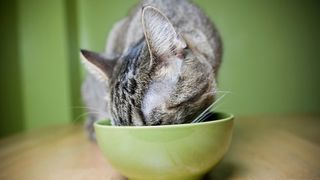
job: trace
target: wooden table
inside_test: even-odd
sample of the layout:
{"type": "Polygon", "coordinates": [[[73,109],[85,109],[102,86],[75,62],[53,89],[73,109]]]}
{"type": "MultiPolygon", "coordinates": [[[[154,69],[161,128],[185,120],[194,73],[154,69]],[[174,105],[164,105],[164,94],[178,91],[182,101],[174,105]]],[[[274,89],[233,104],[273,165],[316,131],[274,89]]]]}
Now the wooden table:
{"type": "MultiPolygon", "coordinates": [[[[316,179],[320,179],[320,116],[286,116],[288,117],[262,118],[237,118],[232,144],[228,153],[224,159],[205,179],[316,179]]],[[[81,125],[70,125],[68,126],[61,126],[40,130],[35,132],[16,135],[0,140],[0,179],[21,180],[43,180],[60,179],[73,180],[92,179],[97,180],[116,179],[125,179],[114,170],[110,166],[104,159],[96,144],[88,141],[81,125]]]]}

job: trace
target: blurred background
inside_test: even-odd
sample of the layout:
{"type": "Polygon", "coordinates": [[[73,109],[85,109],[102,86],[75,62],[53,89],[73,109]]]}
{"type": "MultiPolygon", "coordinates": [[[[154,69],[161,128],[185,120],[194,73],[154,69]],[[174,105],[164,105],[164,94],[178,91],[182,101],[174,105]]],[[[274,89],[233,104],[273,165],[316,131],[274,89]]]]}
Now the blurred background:
{"type": "MultiPolygon", "coordinates": [[[[67,124],[84,119],[80,91],[81,82],[85,74],[79,60],[79,47],[100,52],[103,51],[107,35],[114,23],[126,15],[131,6],[137,3],[137,0],[61,0],[49,1],[27,0],[1,0],[0,5],[0,63],[0,137],[4,137],[14,133],[23,132],[60,124],[67,124]]],[[[223,0],[194,0],[213,20],[221,33],[224,44],[223,64],[219,76],[219,89],[233,92],[222,100],[218,109],[222,111],[233,113],[237,116],[281,116],[299,114],[311,114],[320,113],[320,44],[319,5],[316,1],[282,0],[271,0],[267,1],[257,0],[228,1],[223,0]]]]}

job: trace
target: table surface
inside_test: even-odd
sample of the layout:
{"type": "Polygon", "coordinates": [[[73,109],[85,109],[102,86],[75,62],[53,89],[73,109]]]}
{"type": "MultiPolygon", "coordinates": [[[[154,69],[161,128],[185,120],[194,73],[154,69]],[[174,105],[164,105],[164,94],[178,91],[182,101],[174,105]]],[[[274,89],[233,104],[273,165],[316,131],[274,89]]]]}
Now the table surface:
{"type": "MultiPolygon", "coordinates": [[[[320,116],[303,115],[305,116],[272,117],[266,118],[235,118],[235,129],[231,146],[227,154],[217,167],[210,172],[205,179],[320,179],[320,116]]],[[[113,170],[103,157],[99,149],[95,143],[88,141],[81,125],[77,125],[59,126],[27,133],[19,134],[0,140],[0,179],[20,180],[37,180],[66,179],[70,180],[74,179],[78,180],[87,179],[103,180],[110,179],[125,179],[114,170],[113,170]]]]}

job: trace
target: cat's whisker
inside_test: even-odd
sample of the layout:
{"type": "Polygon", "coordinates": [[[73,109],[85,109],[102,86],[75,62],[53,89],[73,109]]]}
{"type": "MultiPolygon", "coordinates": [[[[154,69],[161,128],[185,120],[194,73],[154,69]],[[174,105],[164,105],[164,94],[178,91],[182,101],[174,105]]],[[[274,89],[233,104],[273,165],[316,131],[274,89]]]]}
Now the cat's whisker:
{"type": "Polygon", "coordinates": [[[83,107],[79,106],[77,107],[73,107],[71,108],[78,109],[86,109],[88,113],[92,113],[90,112],[95,113],[99,113],[99,111],[100,110],[87,107],[83,107]]]}
{"type": "Polygon", "coordinates": [[[98,112],[98,109],[95,109],[83,106],[74,106],[71,108],[76,109],[86,109],[93,110],[98,112]]]}
{"type": "Polygon", "coordinates": [[[209,114],[210,116],[210,111],[207,111],[206,114],[205,114],[200,118],[199,118],[197,122],[201,122],[206,119],[209,114]]]}
{"type": "Polygon", "coordinates": [[[74,119],[73,118],[72,122],[76,122],[80,120],[80,118],[81,118],[89,114],[100,114],[97,112],[88,112],[90,111],[83,113],[79,115],[74,119]]]}
{"type": "Polygon", "coordinates": [[[200,122],[201,122],[206,119],[209,114],[210,116],[210,112],[213,111],[215,111],[221,104],[222,103],[218,104],[209,111],[207,111],[205,115],[202,115],[204,116],[197,121],[200,122]]]}
{"type": "Polygon", "coordinates": [[[197,122],[201,122],[206,119],[209,114],[210,116],[210,111],[207,111],[206,113],[197,120],[197,122]]]}
{"type": "Polygon", "coordinates": [[[89,109],[87,107],[83,107],[79,106],[80,107],[71,107],[74,109],[89,109]]]}
{"type": "Polygon", "coordinates": [[[229,91],[221,91],[219,90],[215,92],[220,93],[228,93],[229,94],[233,92],[229,91]]]}
{"type": "Polygon", "coordinates": [[[200,122],[204,119],[202,118],[207,115],[208,112],[209,114],[209,110],[220,101],[228,94],[226,93],[222,95],[208,107],[194,120],[190,123],[195,123],[200,122]]]}

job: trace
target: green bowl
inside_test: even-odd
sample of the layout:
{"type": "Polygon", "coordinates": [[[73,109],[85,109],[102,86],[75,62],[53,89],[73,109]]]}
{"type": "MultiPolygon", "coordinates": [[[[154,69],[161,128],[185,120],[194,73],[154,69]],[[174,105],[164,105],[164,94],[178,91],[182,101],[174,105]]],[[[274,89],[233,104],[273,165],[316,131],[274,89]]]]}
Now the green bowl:
{"type": "Polygon", "coordinates": [[[172,125],[148,126],[112,126],[108,120],[99,121],[94,124],[98,144],[110,164],[122,174],[130,179],[144,179],[148,180],[153,179],[166,179],[178,180],[199,179],[209,171],[220,161],[227,151],[231,141],[233,129],[233,115],[224,113],[213,113],[207,122],[172,125]]]}

